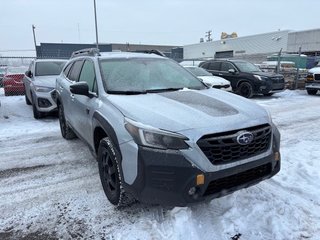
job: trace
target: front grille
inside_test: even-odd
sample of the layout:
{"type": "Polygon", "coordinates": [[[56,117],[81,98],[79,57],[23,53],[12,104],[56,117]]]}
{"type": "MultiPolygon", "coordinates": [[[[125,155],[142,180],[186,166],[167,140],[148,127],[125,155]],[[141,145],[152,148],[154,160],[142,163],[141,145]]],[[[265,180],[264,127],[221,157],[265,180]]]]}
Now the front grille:
{"type": "Polygon", "coordinates": [[[219,89],[224,88],[228,88],[231,86],[229,85],[213,85],[213,88],[218,88],[219,89]]]}
{"type": "Polygon", "coordinates": [[[314,76],[315,80],[320,80],[320,74],[315,74],[314,76]]]}
{"type": "Polygon", "coordinates": [[[230,189],[234,187],[240,186],[249,182],[260,179],[270,174],[272,169],[271,168],[271,164],[266,164],[264,165],[250,169],[240,173],[226,177],[215,180],[210,182],[204,194],[204,196],[212,194],[221,192],[221,191],[230,189]]]}
{"type": "Polygon", "coordinates": [[[273,83],[284,83],[284,77],[273,77],[271,78],[273,83]]]}
{"type": "Polygon", "coordinates": [[[262,153],[268,150],[271,140],[271,135],[272,131],[269,124],[265,124],[259,126],[243,129],[216,134],[208,135],[202,137],[197,143],[200,148],[212,164],[216,165],[229,163],[240,160],[248,158],[262,153]],[[247,131],[252,133],[254,137],[251,143],[247,145],[241,145],[236,141],[240,131],[247,131]]]}

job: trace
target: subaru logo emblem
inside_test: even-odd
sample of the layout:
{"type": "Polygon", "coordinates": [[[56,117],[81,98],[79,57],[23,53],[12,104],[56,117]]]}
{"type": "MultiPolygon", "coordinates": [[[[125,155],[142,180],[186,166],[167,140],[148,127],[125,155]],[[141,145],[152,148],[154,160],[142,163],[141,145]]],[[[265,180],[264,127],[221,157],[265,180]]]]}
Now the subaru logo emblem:
{"type": "Polygon", "coordinates": [[[240,133],[237,138],[237,142],[241,145],[246,145],[250,144],[253,140],[254,139],[254,135],[250,132],[240,132],[240,133]]]}

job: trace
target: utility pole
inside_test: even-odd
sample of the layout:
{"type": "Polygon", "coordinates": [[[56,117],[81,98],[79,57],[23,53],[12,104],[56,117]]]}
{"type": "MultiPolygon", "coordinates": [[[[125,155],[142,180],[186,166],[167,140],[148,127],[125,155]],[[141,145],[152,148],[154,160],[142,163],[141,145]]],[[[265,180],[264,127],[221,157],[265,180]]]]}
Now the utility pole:
{"type": "Polygon", "coordinates": [[[208,39],[205,41],[210,42],[212,41],[211,35],[212,37],[212,30],[210,30],[207,32],[206,33],[205,37],[208,39]]]}
{"type": "Polygon", "coordinates": [[[34,40],[34,44],[36,55],[37,58],[37,49],[36,42],[35,29],[36,28],[33,24],[32,26],[33,36],[34,40]]]}
{"type": "MultiPolygon", "coordinates": [[[[294,89],[297,89],[298,85],[299,75],[300,68],[299,70],[299,64],[297,67],[297,71],[295,81],[294,89]]],[[[298,62],[300,65],[301,50],[301,45],[299,48],[299,53],[298,51],[299,56],[298,58],[298,62]]]]}
{"type": "Polygon", "coordinates": [[[278,58],[277,63],[276,73],[279,74],[281,66],[281,58],[282,48],[281,48],[278,54],[278,58]]]}
{"type": "Polygon", "coordinates": [[[95,20],[95,24],[96,38],[96,48],[99,49],[98,36],[98,31],[97,20],[96,5],[96,0],[94,0],[94,10],[95,20]]]}

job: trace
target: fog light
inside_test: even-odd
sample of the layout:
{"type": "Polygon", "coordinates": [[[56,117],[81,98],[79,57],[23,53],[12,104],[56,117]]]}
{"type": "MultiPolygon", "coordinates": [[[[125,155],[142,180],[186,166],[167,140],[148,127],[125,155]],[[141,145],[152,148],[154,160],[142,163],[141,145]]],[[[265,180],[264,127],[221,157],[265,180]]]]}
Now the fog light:
{"type": "Polygon", "coordinates": [[[195,187],[191,187],[188,192],[189,195],[191,196],[195,194],[196,192],[196,188],[195,187]]]}
{"type": "Polygon", "coordinates": [[[279,152],[275,152],[274,155],[275,160],[278,161],[280,160],[280,153],[279,152]]]}
{"type": "Polygon", "coordinates": [[[203,185],[204,184],[204,180],[205,178],[203,174],[198,174],[200,175],[197,175],[196,181],[196,185],[203,185]]]}

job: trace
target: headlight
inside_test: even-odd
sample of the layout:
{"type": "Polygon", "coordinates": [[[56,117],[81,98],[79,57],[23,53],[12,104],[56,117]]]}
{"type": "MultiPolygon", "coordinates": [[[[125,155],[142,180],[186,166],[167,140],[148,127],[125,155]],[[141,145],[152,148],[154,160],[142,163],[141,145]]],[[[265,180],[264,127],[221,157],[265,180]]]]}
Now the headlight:
{"type": "Polygon", "coordinates": [[[38,92],[49,92],[55,88],[45,87],[39,86],[35,86],[35,91],[38,92]]]}
{"type": "Polygon", "coordinates": [[[269,78],[258,75],[253,75],[255,78],[261,81],[266,80],[269,78]]]}
{"type": "Polygon", "coordinates": [[[189,139],[184,136],[176,133],[174,133],[165,131],[138,123],[126,118],[125,127],[130,134],[138,145],[161,149],[186,149],[190,146],[184,141],[189,139]]]}

